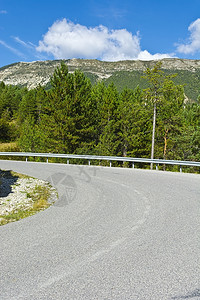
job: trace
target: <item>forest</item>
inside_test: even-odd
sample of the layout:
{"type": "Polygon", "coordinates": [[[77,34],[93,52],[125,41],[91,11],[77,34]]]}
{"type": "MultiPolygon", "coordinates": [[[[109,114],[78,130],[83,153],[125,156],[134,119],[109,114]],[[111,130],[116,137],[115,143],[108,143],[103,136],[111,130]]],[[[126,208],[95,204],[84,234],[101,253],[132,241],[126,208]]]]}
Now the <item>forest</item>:
{"type": "Polygon", "coordinates": [[[161,68],[161,63],[157,62],[152,70],[147,68],[142,76],[147,82],[147,88],[141,89],[139,85],[133,90],[128,88],[118,91],[113,82],[107,85],[102,81],[93,85],[88,77],[78,70],[70,74],[67,66],[63,63],[56,69],[51,79],[51,85],[48,90],[41,86],[30,90],[26,88],[0,83],[0,151],[48,152],[57,153],[83,154],[121,156],[150,158],[151,154],[154,107],[156,112],[155,129],[155,142],[154,157],[163,159],[200,161],[200,96],[196,102],[185,101],[184,86],[175,82],[176,74],[165,75],[161,68]]]}

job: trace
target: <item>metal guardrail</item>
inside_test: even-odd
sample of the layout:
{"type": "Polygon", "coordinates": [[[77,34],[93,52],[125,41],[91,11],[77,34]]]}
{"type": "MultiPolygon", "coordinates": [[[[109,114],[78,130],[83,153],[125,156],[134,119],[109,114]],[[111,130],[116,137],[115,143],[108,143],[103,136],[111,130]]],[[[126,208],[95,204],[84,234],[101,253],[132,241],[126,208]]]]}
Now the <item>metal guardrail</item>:
{"type": "Polygon", "coordinates": [[[88,160],[88,165],[90,165],[92,159],[93,160],[102,160],[109,161],[110,163],[110,168],[112,165],[112,161],[116,161],[131,162],[134,169],[134,163],[141,163],[156,164],[156,169],[158,169],[158,165],[176,165],[180,166],[180,172],[182,172],[182,166],[199,167],[200,167],[200,162],[190,161],[168,160],[159,159],[137,158],[128,157],[106,156],[86,155],[66,154],[44,153],[40,153],[18,152],[0,152],[0,156],[21,156],[26,158],[26,161],[28,161],[28,157],[45,157],[48,164],[48,159],[51,158],[63,158],[67,159],[67,164],[69,164],[69,159],[83,159],[88,160]]]}

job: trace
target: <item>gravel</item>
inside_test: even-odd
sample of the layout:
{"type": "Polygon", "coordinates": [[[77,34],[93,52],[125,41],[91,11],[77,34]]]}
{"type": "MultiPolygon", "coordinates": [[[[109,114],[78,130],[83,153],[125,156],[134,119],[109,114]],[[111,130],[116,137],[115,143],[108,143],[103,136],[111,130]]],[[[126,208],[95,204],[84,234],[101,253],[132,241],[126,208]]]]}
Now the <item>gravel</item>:
{"type": "Polygon", "coordinates": [[[9,215],[11,213],[17,211],[15,210],[23,209],[25,210],[31,208],[33,204],[32,194],[34,190],[37,186],[46,186],[50,191],[50,195],[51,195],[49,200],[50,204],[56,196],[57,191],[53,188],[45,181],[30,177],[24,178],[17,178],[16,180],[16,176],[11,176],[7,178],[5,177],[1,177],[0,194],[0,214],[1,216],[5,215],[9,215]]]}

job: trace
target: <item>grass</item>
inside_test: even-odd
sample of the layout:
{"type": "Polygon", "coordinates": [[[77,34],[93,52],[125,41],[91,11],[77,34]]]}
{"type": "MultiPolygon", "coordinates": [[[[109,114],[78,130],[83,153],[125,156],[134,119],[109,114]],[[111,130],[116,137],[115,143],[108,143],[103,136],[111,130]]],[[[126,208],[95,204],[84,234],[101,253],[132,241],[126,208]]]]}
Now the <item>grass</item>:
{"type": "Polygon", "coordinates": [[[8,143],[0,143],[0,152],[18,152],[19,150],[19,148],[17,142],[10,142],[8,143]]]}
{"type": "Polygon", "coordinates": [[[48,199],[50,195],[50,192],[48,187],[46,186],[38,185],[38,187],[37,185],[32,193],[31,197],[33,201],[33,205],[32,210],[36,212],[44,209],[50,206],[49,202],[48,204],[48,199]]]}

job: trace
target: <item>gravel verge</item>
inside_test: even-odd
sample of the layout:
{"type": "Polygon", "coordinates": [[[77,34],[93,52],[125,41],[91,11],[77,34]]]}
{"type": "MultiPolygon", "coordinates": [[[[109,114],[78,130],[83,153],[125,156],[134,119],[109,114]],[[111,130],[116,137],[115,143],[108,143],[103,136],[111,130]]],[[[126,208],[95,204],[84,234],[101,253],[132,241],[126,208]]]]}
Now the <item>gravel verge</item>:
{"type": "Polygon", "coordinates": [[[5,215],[7,216],[20,210],[28,210],[32,209],[36,197],[38,198],[40,197],[39,192],[42,189],[48,191],[49,196],[48,199],[49,206],[57,200],[57,193],[56,189],[51,186],[48,182],[16,173],[8,171],[4,171],[0,170],[0,223],[5,215]]]}

